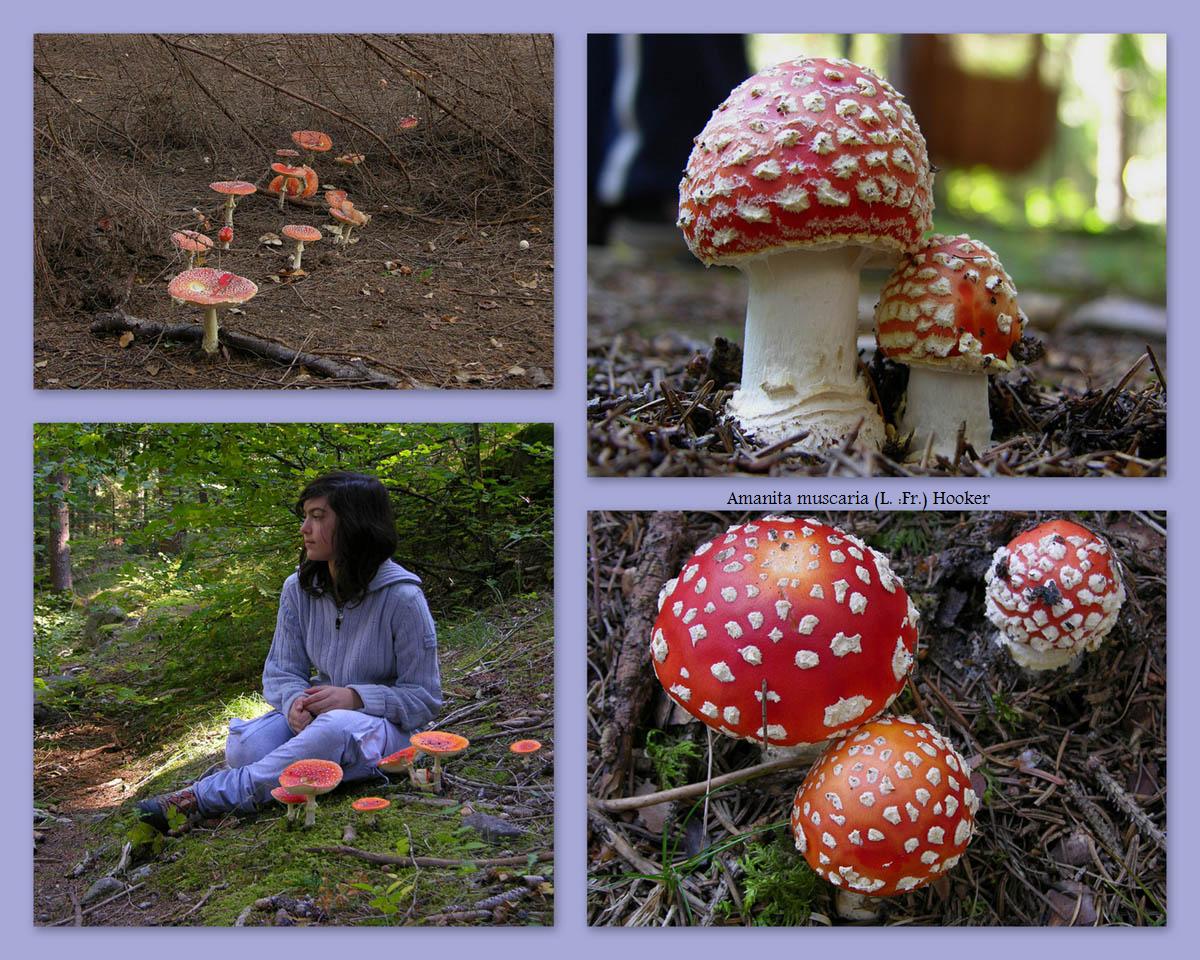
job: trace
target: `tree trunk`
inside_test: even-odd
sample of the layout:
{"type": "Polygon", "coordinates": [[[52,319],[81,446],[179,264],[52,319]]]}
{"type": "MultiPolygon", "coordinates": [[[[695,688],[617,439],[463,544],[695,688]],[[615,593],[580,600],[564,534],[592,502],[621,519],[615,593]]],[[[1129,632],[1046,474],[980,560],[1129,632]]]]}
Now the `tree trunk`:
{"type": "Polygon", "coordinates": [[[65,470],[60,468],[54,475],[53,480],[55,487],[50,506],[50,524],[49,551],[51,570],[51,589],[56,592],[70,593],[73,589],[70,548],[70,508],[68,498],[70,478],[65,470]]]}

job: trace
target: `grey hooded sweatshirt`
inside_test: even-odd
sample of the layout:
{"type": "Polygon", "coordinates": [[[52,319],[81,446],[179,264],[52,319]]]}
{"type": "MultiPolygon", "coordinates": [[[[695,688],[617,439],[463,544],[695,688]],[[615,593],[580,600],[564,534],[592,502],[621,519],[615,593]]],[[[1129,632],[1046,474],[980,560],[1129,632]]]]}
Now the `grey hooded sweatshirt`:
{"type": "Polygon", "coordinates": [[[311,686],[332,685],[355,689],[363,703],[362,713],[386,718],[406,733],[421,728],[442,705],[435,626],[416,575],[389,559],[380,566],[361,601],[338,608],[332,596],[312,597],[301,588],[297,572],[284,581],[275,633],[263,672],[263,697],[286,717],[294,700],[311,686]]]}

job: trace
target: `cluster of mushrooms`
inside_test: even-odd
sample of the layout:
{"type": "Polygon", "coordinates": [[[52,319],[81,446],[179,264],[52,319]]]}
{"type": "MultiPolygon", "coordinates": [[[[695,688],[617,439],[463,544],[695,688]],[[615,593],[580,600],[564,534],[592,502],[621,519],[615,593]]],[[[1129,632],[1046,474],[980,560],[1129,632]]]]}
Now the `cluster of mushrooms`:
{"type": "MultiPolygon", "coordinates": [[[[886,713],[910,677],[917,654],[919,613],[886,557],[854,535],[813,519],[772,516],[738,525],[699,547],[662,589],[649,648],[654,671],[670,698],[685,711],[719,733],[773,747],[823,747],[793,799],[790,819],[796,846],[816,873],[848,895],[890,896],[918,889],[957,864],[972,838],[979,802],[968,763],[947,738],[925,722],[886,713]]],[[[1104,539],[1075,523],[1057,519],[1027,531],[997,551],[986,580],[987,615],[999,630],[997,639],[1024,668],[1046,669],[1066,664],[1084,650],[1094,650],[1114,624],[1125,595],[1119,565],[1104,539]]]]}
{"type": "MultiPolygon", "coordinates": [[[[443,762],[466,751],[470,743],[467,738],[446,731],[423,731],[410,736],[410,746],[381,759],[376,766],[382,774],[408,774],[412,784],[425,791],[441,793],[443,762]],[[418,767],[415,762],[422,753],[433,758],[433,767],[418,767]]],[[[293,763],[283,770],[279,778],[280,786],[272,790],[272,797],[287,807],[286,825],[290,830],[297,819],[300,806],[305,808],[305,828],[315,824],[316,797],[332,791],[342,782],[343,769],[337,762],[321,759],[305,759],[293,763]]],[[[391,806],[386,797],[360,797],[350,805],[357,814],[371,816],[370,824],[374,826],[378,814],[391,806]]],[[[542,747],[538,740],[526,739],[512,743],[509,748],[511,754],[526,765],[542,747]]]]}
{"type": "MultiPolygon", "coordinates": [[[[168,292],[176,303],[189,303],[204,308],[204,332],[202,348],[206,356],[214,357],[218,349],[218,309],[223,306],[233,306],[246,302],[257,293],[258,287],[253,281],[230,272],[203,266],[206,256],[214,247],[214,241],[199,230],[180,230],[172,234],[171,239],[176,249],[187,255],[187,268],[168,283],[168,292]]],[[[287,199],[305,200],[315,195],[321,183],[312,165],[317,154],[332,150],[332,139],[324,132],[304,130],[292,133],[292,140],[304,153],[294,149],[279,149],[269,169],[273,177],[263,192],[277,196],[281,213],[287,199]]],[[[353,204],[344,190],[327,190],[324,196],[329,214],[337,223],[326,228],[343,248],[355,241],[349,237],[353,227],[365,225],[372,218],[353,204]]],[[[246,181],[214,181],[209,188],[224,197],[223,224],[216,235],[220,250],[228,250],[234,237],[234,212],[239,198],[258,192],[257,185],[246,181]]],[[[319,241],[323,235],[317,227],[306,224],[286,224],[281,229],[282,236],[295,243],[289,266],[278,273],[281,278],[297,279],[306,275],[301,266],[304,244],[319,241]]],[[[348,154],[335,158],[335,164],[348,167],[360,165],[365,158],[362,154],[348,154]]]]}
{"type": "Polygon", "coordinates": [[[726,411],[746,433],[767,444],[790,440],[803,449],[817,450],[841,444],[850,437],[879,448],[889,432],[859,373],[856,337],[860,270],[867,265],[895,265],[875,310],[878,346],[883,354],[910,367],[908,393],[892,438],[907,442],[911,460],[934,453],[952,459],[965,443],[981,453],[992,440],[986,376],[1014,369],[1013,348],[1021,339],[1026,319],[1018,306],[1015,286],[992,249],[972,237],[931,235],[933,171],[919,126],[905,99],[882,77],[848,60],[803,57],[762,70],[739,85],[715,111],[695,142],[681,183],[678,223],[692,252],[706,265],[735,265],[747,275],[749,288],[741,382],[726,411]]]}

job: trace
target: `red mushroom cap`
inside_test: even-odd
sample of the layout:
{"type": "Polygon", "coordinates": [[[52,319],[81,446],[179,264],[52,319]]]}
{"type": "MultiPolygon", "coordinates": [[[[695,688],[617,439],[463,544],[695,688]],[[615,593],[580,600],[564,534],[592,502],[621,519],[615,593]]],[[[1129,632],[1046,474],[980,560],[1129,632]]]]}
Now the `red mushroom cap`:
{"type": "Polygon", "coordinates": [[[460,753],[469,746],[469,740],[459,735],[442,731],[426,731],[412,734],[409,741],[417,750],[431,755],[448,757],[460,753]]]}
{"type": "Polygon", "coordinates": [[[307,225],[300,225],[290,224],[284,226],[281,230],[282,235],[290,239],[308,243],[319,241],[322,237],[321,231],[314,227],[307,225]]]}
{"type": "Polygon", "coordinates": [[[274,788],[271,792],[271,796],[279,802],[286,805],[296,805],[306,803],[308,798],[302,794],[294,794],[287,791],[283,786],[274,788]]]}
{"type": "Polygon", "coordinates": [[[359,226],[363,225],[370,220],[370,216],[353,208],[353,206],[347,202],[339,207],[330,207],[329,213],[334,219],[354,225],[359,226]]]}
{"type": "Polygon", "coordinates": [[[680,188],[679,224],[693,253],[706,264],[725,263],[791,248],[859,245],[897,254],[914,246],[931,224],[933,179],[923,137],[907,103],[884,78],[847,60],[801,58],[768,68],[741,83],[716,110],[694,144],[680,188]]]}
{"type": "Polygon", "coordinates": [[[169,281],[168,292],[173,298],[197,305],[207,306],[242,303],[252,298],[258,291],[257,285],[248,279],[225,271],[204,267],[184,271],[169,281]]]}
{"type": "Polygon", "coordinates": [[[659,614],[652,633],[651,652],[655,673],[671,698],[699,720],[729,735],[762,742],[765,689],[766,741],[779,745],[813,744],[838,735],[885,711],[902,689],[914,664],[919,614],[884,556],[852,535],[813,519],[770,517],[729,528],[728,532],[699,547],[659,595],[659,614]]]}
{"type": "Polygon", "coordinates": [[[223,243],[228,243],[232,241],[234,237],[234,231],[232,227],[226,226],[222,226],[218,232],[218,240],[223,243]]]}
{"type": "Polygon", "coordinates": [[[208,251],[213,247],[213,241],[204,234],[191,230],[182,230],[172,233],[171,239],[174,246],[182,250],[195,253],[208,251]]]}
{"type": "Polygon", "coordinates": [[[986,245],[967,236],[933,235],[902,259],[885,284],[876,308],[877,338],[883,354],[905,363],[947,367],[965,371],[1007,372],[1016,365],[1010,351],[1020,341],[1026,320],[1016,301],[1016,288],[994,252],[986,245]]]}
{"type": "Polygon", "coordinates": [[[324,794],[332,790],[341,782],[343,774],[342,767],[335,762],[321,759],[305,759],[293,763],[284,769],[279,777],[280,785],[290,792],[307,796],[324,794]]]}
{"type": "Polygon", "coordinates": [[[295,166],[280,162],[271,163],[270,169],[275,173],[290,178],[296,178],[302,181],[304,180],[304,167],[300,166],[295,166]]]}
{"type": "Polygon", "coordinates": [[[415,128],[419,123],[419,119],[415,116],[410,115],[400,119],[398,126],[402,129],[408,129],[415,128]]]}
{"type": "Polygon", "coordinates": [[[542,745],[539,741],[532,739],[526,739],[512,743],[509,748],[511,753],[518,754],[531,754],[536,752],[541,749],[542,745]]]}
{"type": "Polygon", "coordinates": [[[292,149],[285,148],[275,150],[275,156],[283,158],[297,158],[301,156],[299,151],[292,149]]]}
{"type": "Polygon", "coordinates": [[[1053,520],[1029,529],[995,552],[992,565],[985,574],[987,614],[1018,661],[1035,669],[1047,653],[1062,651],[1063,657],[1051,656],[1049,666],[1058,666],[1079,652],[1096,650],[1115,623],[1126,594],[1119,563],[1105,540],[1081,525],[1065,520],[1053,520]]]}
{"type": "Polygon", "coordinates": [[[304,185],[300,195],[303,199],[315,195],[319,187],[319,179],[317,173],[310,167],[303,164],[301,168],[304,173],[303,178],[304,185]]]}
{"type": "Polygon", "coordinates": [[[415,760],[417,753],[416,747],[410,746],[381,759],[376,765],[379,769],[389,773],[401,773],[408,769],[415,760]]]}
{"type": "Polygon", "coordinates": [[[364,797],[356,800],[351,804],[352,809],[361,812],[376,812],[388,808],[392,805],[389,800],[379,797],[364,797]]]}
{"type": "Polygon", "coordinates": [[[301,149],[313,152],[324,152],[332,149],[332,140],[328,135],[322,132],[305,130],[293,132],[291,138],[301,149]]]}
{"type": "Polygon", "coordinates": [[[814,870],[833,885],[876,896],[888,896],[912,890],[931,882],[956,864],[972,838],[979,801],[970,784],[970,771],[963,757],[934,728],[906,717],[873,720],[827,748],[812,768],[796,794],[790,818],[796,844],[814,870]]]}
{"type": "Polygon", "coordinates": [[[328,205],[333,208],[340,207],[348,198],[348,193],[344,190],[327,190],[324,195],[325,200],[328,205]]]}
{"type": "Polygon", "coordinates": [[[251,194],[257,191],[257,187],[252,183],[234,180],[236,181],[222,181],[210,183],[210,189],[225,195],[242,196],[251,194]]]}

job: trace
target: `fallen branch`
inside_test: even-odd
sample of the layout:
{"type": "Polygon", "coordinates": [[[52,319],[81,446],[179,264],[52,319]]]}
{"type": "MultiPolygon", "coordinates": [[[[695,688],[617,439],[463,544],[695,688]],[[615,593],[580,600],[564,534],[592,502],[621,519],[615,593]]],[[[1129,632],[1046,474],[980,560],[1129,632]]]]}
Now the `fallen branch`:
{"type": "Polygon", "coordinates": [[[707,791],[800,766],[810,766],[814,759],[810,756],[798,756],[771,761],[695,783],[659,792],[608,800],[589,797],[588,802],[590,808],[608,813],[617,813],[639,809],[647,806],[702,796],[707,791]]]}
{"type": "Polygon", "coordinates": [[[343,845],[304,848],[306,852],[323,853],[350,856],[378,864],[439,868],[519,866],[528,863],[530,856],[534,856],[536,862],[548,862],[554,859],[553,851],[541,851],[536,854],[476,860],[472,859],[450,859],[427,857],[403,857],[377,853],[343,845]]]}
{"type": "Polygon", "coordinates": [[[122,897],[130,894],[145,885],[145,881],[141,881],[122,890],[96,903],[81,911],[77,918],[74,913],[70,916],[53,922],[49,926],[62,926],[74,921],[77,925],[81,925],[82,917],[89,914],[122,897]]]}
{"type": "Polygon", "coordinates": [[[1146,812],[1138,805],[1137,801],[1126,792],[1105,767],[1101,759],[1093,754],[1087,761],[1087,768],[1096,779],[1104,792],[1123,813],[1136,825],[1140,832],[1154,842],[1164,853],[1167,849],[1165,833],[1154,823],[1146,812]]]}
{"type": "MultiPolygon", "coordinates": [[[[406,385],[396,378],[354,362],[345,363],[271,342],[251,335],[221,328],[218,341],[232,349],[262,357],[285,366],[301,365],[322,376],[341,380],[364,381],[363,385],[399,389],[406,385]]],[[[94,335],[129,332],[148,339],[164,339],[197,342],[202,341],[203,331],[199,324],[169,324],[138,318],[119,310],[98,314],[89,328],[94,335]]]]}

